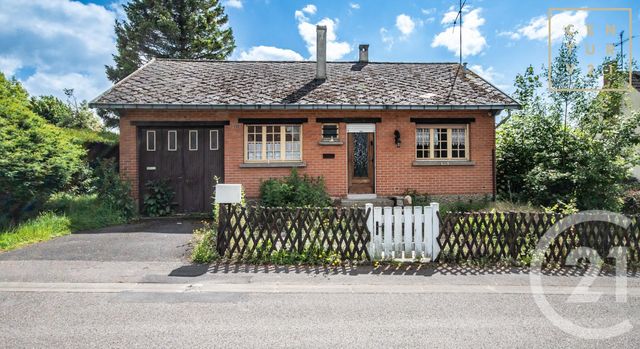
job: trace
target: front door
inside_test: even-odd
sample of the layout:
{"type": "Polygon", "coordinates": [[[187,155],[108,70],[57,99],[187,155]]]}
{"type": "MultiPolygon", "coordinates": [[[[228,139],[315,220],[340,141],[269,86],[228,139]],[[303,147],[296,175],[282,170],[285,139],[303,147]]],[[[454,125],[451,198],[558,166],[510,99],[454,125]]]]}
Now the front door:
{"type": "Polygon", "coordinates": [[[374,160],[375,149],[374,132],[353,132],[348,134],[348,156],[349,194],[373,194],[374,190],[375,158],[374,160]]]}

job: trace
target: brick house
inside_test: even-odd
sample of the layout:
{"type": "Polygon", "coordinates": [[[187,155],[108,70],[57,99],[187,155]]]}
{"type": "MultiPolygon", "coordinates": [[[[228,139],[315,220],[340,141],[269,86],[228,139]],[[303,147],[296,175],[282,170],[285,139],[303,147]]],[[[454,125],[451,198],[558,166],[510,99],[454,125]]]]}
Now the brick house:
{"type": "Polygon", "coordinates": [[[367,198],[398,195],[409,189],[435,196],[472,197],[490,197],[495,191],[494,151],[495,147],[494,116],[502,110],[520,107],[513,99],[464,66],[453,63],[376,63],[368,61],[368,45],[360,45],[358,62],[326,62],[326,28],[318,26],[318,62],[265,62],[205,61],[154,59],[91,102],[91,107],[115,110],[120,114],[120,168],[122,175],[132,183],[134,197],[140,198],[146,182],[162,178],[170,181],[176,191],[176,199],[180,209],[189,212],[207,210],[213,176],[217,175],[227,183],[243,183],[247,197],[258,197],[260,182],[268,178],[289,175],[291,168],[298,168],[300,173],[323,177],[330,195],[336,197],[367,198]]]}

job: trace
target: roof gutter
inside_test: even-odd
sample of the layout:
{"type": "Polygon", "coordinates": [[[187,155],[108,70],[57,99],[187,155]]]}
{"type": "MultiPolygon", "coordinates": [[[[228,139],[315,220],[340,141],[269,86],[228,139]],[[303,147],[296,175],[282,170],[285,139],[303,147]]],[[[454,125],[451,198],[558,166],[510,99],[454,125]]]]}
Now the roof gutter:
{"type": "Polygon", "coordinates": [[[154,110],[493,110],[520,109],[521,105],[515,104],[470,105],[358,105],[336,104],[315,104],[311,105],[291,104],[221,104],[217,105],[209,104],[121,104],[99,103],[89,103],[90,108],[96,108],[120,110],[142,109],[147,110],[151,109],[154,110]]]}

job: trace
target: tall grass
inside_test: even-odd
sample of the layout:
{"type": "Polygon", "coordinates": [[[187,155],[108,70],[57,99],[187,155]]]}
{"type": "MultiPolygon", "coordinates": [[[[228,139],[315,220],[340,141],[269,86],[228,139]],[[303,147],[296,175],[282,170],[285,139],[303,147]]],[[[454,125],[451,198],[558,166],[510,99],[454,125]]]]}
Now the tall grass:
{"type": "Polygon", "coordinates": [[[75,231],[100,228],[107,226],[121,224],[126,222],[126,216],[119,210],[110,207],[94,195],[84,195],[56,194],[46,203],[44,212],[38,216],[22,223],[17,226],[8,228],[0,232],[0,250],[11,250],[32,243],[48,240],[60,236],[69,234],[75,231]]]}
{"type": "Polygon", "coordinates": [[[61,216],[51,212],[45,212],[37,217],[29,220],[17,227],[11,228],[4,232],[0,233],[0,250],[9,250],[17,248],[27,244],[46,240],[71,233],[71,220],[65,216],[61,216]]]}

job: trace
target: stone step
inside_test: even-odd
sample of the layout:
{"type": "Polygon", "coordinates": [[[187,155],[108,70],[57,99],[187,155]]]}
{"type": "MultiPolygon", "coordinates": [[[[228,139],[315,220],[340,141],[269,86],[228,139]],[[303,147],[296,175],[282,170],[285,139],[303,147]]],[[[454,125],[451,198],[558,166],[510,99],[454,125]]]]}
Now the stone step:
{"type": "Polygon", "coordinates": [[[373,199],[340,199],[340,205],[344,207],[363,207],[367,204],[370,203],[377,207],[390,207],[394,206],[395,202],[391,199],[386,197],[380,197],[373,199]]]}

